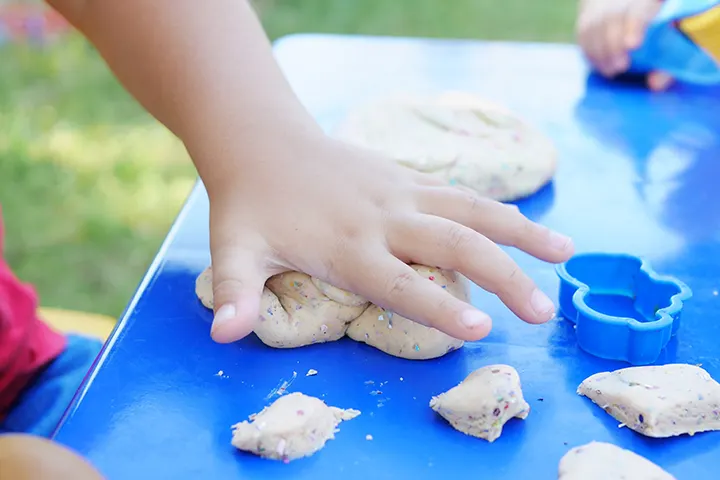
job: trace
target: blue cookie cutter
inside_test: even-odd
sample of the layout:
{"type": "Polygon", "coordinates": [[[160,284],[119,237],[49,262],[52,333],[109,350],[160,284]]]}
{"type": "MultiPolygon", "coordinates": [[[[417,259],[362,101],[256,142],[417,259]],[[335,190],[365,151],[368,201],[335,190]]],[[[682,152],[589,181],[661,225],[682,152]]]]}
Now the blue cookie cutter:
{"type": "Polygon", "coordinates": [[[578,345],[585,351],[600,358],[625,361],[637,365],[646,365],[656,361],[664,347],[679,328],[683,302],[693,297],[690,288],[676,278],[658,275],[646,261],[632,255],[601,253],[577,254],[567,262],[556,267],[560,282],[559,306],[561,315],[574,323],[578,345]]]}
{"type": "Polygon", "coordinates": [[[720,0],[665,0],[659,12],[649,25],[642,46],[637,50],[631,53],[631,65],[630,72],[641,73],[646,73],[653,70],[661,70],[682,81],[703,85],[714,85],[720,83],[720,65],[706,52],[676,26],[676,22],[684,18],[691,17],[711,9],[720,5],[720,0]]]}

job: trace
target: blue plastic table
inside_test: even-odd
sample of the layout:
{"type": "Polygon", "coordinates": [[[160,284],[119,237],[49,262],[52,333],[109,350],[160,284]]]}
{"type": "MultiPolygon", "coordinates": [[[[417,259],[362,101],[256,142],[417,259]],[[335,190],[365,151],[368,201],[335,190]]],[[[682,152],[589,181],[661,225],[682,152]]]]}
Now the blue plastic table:
{"type": "MultiPolygon", "coordinates": [[[[194,278],[208,263],[208,203],[202,186],[198,184],[55,438],[88,456],[110,479],[206,479],[265,478],[322,479],[381,479],[488,478],[555,479],[558,461],[569,448],[592,440],[607,441],[638,452],[682,479],[717,479],[720,432],[665,440],[647,439],[626,429],[574,391],[580,382],[592,373],[627,366],[590,357],[577,348],[570,323],[562,320],[539,326],[526,325],[512,315],[497,299],[475,288],[472,301],[494,316],[495,328],[488,338],[438,360],[413,362],[397,359],[350,340],[292,350],[267,349],[254,336],[232,345],[215,345],[209,337],[210,315],[194,297],[194,278]],[[360,408],[362,416],[341,425],[339,434],[319,454],[287,465],[238,453],[230,444],[230,426],[267,405],[275,388],[298,373],[288,389],[324,398],[332,406],[360,408]],[[430,397],[455,385],[473,370],[494,362],[516,366],[532,410],[527,421],[509,421],[501,438],[492,444],[458,433],[428,408],[430,397]],[[306,377],[308,369],[317,369],[318,375],[306,377]]],[[[660,361],[699,364],[720,379],[720,116],[720,90],[681,88],[656,96],[632,85],[610,85],[588,76],[577,50],[569,46],[327,36],[291,36],[277,43],[276,53],[299,96],[328,130],[350,106],[377,95],[400,91],[424,93],[453,89],[469,91],[501,101],[541,127],[557,141],[561,163],[553,185],[518,205],[532,218],[573,236],[579,251],[600,250],[638,254],[650,260],[657,271],[679,277],[693,288],[694,297],[686,306],[681,330],[663,354],[660,361]]],[[[557,295],[558,282],[552,267],[515,251],[511,254],[550,295],[557,295]]]]}

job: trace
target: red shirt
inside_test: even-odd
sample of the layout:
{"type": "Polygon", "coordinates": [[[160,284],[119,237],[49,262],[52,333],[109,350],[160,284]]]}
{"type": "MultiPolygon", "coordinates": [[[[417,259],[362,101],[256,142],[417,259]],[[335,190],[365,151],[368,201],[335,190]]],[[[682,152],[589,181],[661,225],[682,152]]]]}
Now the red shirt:
{"type": "Polygon", "coordinates": [[[13,274],[3,257],[3,230],[1,210],[0,211],[0,421],[18,396],[40,370],[59,355],[65,349],[65,337],[49,328],[37,315],[37,297],[33,288],[20,282],[13,274]]]}

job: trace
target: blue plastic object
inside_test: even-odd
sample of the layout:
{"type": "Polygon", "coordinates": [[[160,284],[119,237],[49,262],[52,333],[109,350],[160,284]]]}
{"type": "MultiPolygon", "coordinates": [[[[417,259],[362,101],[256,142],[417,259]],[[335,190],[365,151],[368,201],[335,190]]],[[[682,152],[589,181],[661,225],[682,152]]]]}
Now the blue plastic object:
{"type": "Polygon", "coordinates": [[[561,315],[574,323],[578,344],[586,352],[605,359],[626,361],[639,366],[655,362],[670,339],[678,331],[683,303],[692,297],[691,289],[682,282],[672,277],[657,275],[647,262],[631,255],[603,253],[589,253],[575,256],[565,263],[557,266],[556,270],[560,280],[559,304],[561,315]]]}
{"type": "MultiPolygon", "coordinates": [[[[593,440],[610,442],[650,459],[679,479],[717,480],[720,432],[666,439],[647,439],[625,428],[617,429],[617,421],[575,393],[580,381],[593,374],[627,366],[582,352],[570,321],[555,321],[533,326],[520,321],[493,295],[472,287],[470,300],[494,319],[491,335],[437,360],[415,362],[394,358],[351,340],[293,350],[270,349],[251,336],[232,345],[216,345],[209,337],[211,314],[194,298],[194,279],[209,262],[208,197],[200,184],[194,190],[55,438],[89,458],[109,480],[152,479],[434,480],[447,478],[518,479],[556,479],[558,461],[570,448],[593,440]],[[358,408],[363,414],[341,425],[335,439],[313,457],[282,464],[239,453],[230,445],[231,425],[268,405],[277,386],[293,377],[298,374],[287,390],[317,396],[334,406],[358,408]],[[429,398],[454,386],[473,370],[496,362],[517,368],[531,412],[526,421],[508,421],[500,438],[491,444],[457,432],[429,408],[429,398]],[[318,375],[306,377],[308,369],[317,369],[318,375]]],[[[716,186],[720,173],[720,88],[683,85],[661,95],[604,82],[587,82],[587,69],[577,48],[560,45],[310,35],[288,37],[275,46],[275,55],[305,106],[329,132],[350,107],[386,93],[469,91],[505,104],[553,137],[559,152],[559,167],[552,186],[518,203],[520,210],[539,222],[573,237],[578,251],[621,251],[650,258],[657,271],[675,275],[693,287],[693,298],[684,308],[681,332],[670,340],[657,362],[700,364],[715,378],[720,378],[720,294],[720,189],[716,186]]],[[[511,248],[506,251],[550,298],[558,298],[558,282],[554,267],[511,248]]]]}
{"type": "Polygon", "coordinates": [[[637,50],[631,53],[631,72],[640,73],[646,73],[653,70],[661,70],[682,81],[699,84],[720,84],[720,65],[700,47],[681,31],[675,24],[678,20],[698,14],[720,5],[720,0],[664,0],[661,9],[649,26],[642,46],[637,50]]]}

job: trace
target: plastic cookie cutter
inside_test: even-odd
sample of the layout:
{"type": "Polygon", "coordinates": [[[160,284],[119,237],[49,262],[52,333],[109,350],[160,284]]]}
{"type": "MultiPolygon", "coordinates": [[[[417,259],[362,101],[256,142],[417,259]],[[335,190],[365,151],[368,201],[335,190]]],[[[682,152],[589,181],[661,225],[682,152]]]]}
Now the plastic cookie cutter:
{"type": "Polygon", "coordinates": [[[661,70],[684,82],[705,85],[720,84],[720,8],[720,0],[664,0],[659,12],[649,25],[643,43],[640,48],[631,53],[631,65],[630,72],[639,73],[646,73],[653,70],[661,70]]]}
{"type": "Polygon", "coordinates": [[[683,303],[692,297],[691,289],[676,278],[658,275],[645,260],[626,254],[589,253],[576,255],[567,262],[556,267],[560,282],[559,306],[561,315],[574,323],[578,345],[585,351],[600,358],[626,361],[637,366],[653,363],[679,327],[683,303]]]}

